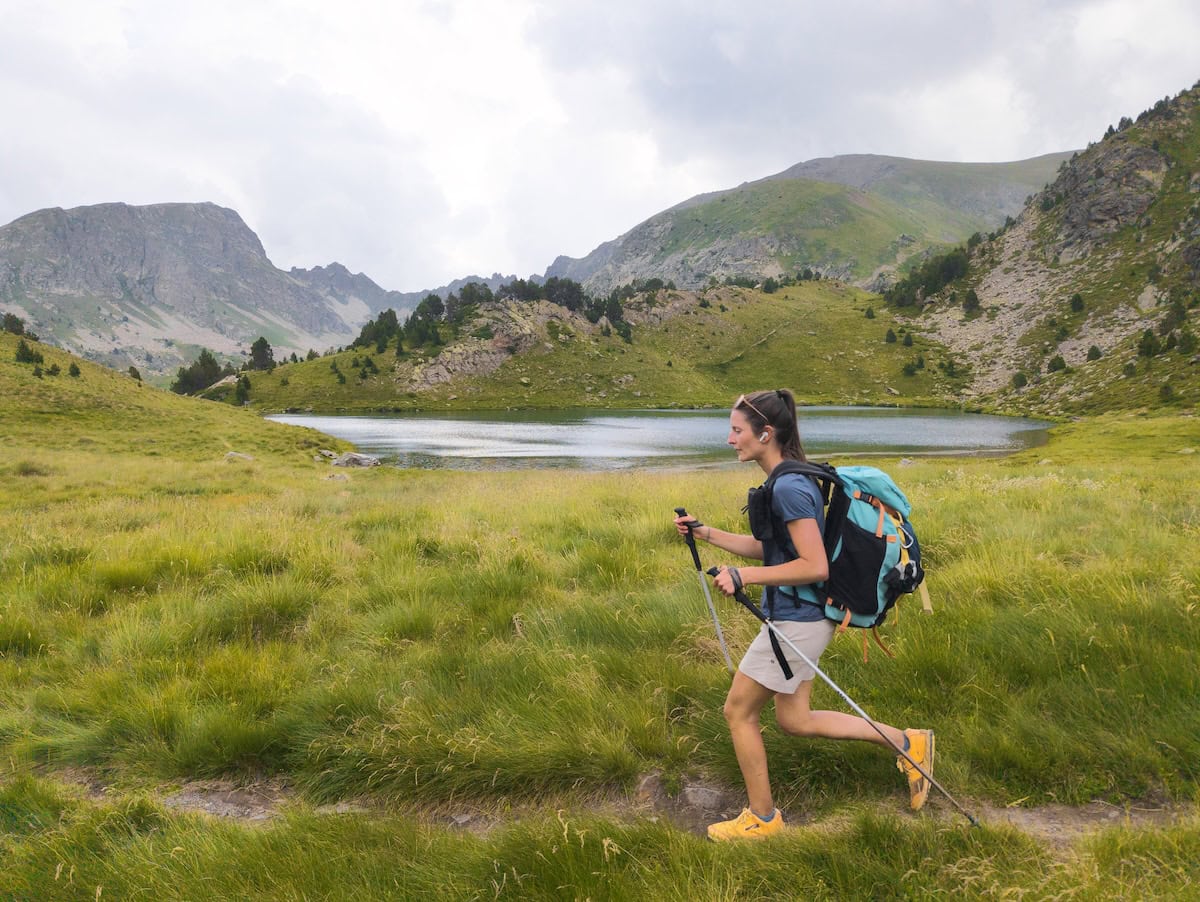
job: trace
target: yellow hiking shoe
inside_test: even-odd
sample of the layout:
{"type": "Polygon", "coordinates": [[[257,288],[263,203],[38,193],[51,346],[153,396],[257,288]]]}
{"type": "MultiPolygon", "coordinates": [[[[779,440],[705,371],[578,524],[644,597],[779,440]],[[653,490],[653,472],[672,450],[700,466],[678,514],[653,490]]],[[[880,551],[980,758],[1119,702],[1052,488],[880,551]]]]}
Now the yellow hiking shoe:
{"type": "Polygon", "coordinates": [[[724,841],[742,839],[759,839],[780,832],[784,829],[784,820],[780,811],[775,808],[773,817],[768,821],[762,820],[747,806],[737,818],[712,824],[707,829],[708,838],[713,841],[724,841]]]}
{"type": "MultiPolygon", "coordinates": [[[[909,743],[908,754],[932,777],[934,760],[934,734],[932,730],[918,730],[908,729],[903,732],[909,743]]],[[[910,792],[910,806],[913,811],[920,810],[925,803],[930,787],[930,782],[902,756],[897,756],[897,768],[907,776],[910,792]]]]}

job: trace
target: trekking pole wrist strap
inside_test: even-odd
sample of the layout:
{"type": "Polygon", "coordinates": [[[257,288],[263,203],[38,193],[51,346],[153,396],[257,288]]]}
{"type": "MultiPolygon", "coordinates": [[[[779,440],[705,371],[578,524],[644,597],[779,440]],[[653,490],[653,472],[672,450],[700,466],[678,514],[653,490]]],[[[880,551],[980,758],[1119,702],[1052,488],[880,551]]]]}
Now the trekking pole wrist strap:
{"type": "Polygon", "coordinates": [[[729,572],[734,586],[735,592],[742,590],[744,585],[738,567],[727,567],[729,572]]]}

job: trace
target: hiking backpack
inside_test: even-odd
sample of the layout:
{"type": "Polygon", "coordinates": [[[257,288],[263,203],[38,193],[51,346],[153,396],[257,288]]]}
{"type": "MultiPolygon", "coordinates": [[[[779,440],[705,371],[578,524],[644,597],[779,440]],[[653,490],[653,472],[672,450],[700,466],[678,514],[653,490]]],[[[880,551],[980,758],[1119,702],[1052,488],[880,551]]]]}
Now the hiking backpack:
{"type": "MultiPolygon", "coordinates": [[[[840,623],[839,632],[850,626],[870,629],[884,652],[892,656],[875,631],[899,597],[920,587],[925,611],[931,610],[923,583],[924,574],[916,533],[907,518],[912,508],[904,494],[884,471],[868,466],[835,467],[831,465],[785,460],[772,471],[764,485],[750,491],[747,507],[753,536],[764,543],[764,551],[778,547],[789,560],[797,556],[785,524],[774,516],[771,506],[774,484],[782,475],[795,474],[816,479],[826,506],[823,540],[829,564],[829,579],[813,586],[824,599],[825,616],[840,623]]],[[[767,587],[767,616],[773,616],[775,588],[767,587]]],[[[865,632],[863,636],[864,660],[867,646],[865,632]]]]}

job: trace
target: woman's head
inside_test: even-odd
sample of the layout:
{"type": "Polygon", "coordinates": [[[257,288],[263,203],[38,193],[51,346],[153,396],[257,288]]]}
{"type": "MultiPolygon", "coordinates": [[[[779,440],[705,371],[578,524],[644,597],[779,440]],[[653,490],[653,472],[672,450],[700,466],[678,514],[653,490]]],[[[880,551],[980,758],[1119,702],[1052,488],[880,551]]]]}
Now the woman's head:
{"type": "Polygon", "coordinates": [[[758,436],[767,435],[766,442],[773,438],[777,441],[784,459],[805,461],[806,457],[800,439],[794,397],[790,391],[783,389],[770,391],[760,391],[739,396],[732,409],[741,413],[746,419],[752,432],[758,436]]]}

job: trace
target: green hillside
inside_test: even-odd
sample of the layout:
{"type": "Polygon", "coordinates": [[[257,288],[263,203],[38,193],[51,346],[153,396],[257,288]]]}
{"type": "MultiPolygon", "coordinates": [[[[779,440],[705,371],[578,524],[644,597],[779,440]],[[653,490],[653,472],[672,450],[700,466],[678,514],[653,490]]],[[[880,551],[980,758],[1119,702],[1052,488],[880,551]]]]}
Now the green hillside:
{"type": "MultiPolygon", "coordinates": [[[[252,447],[289,458],[293,463],[308,461],[315,447],[338,447],[316,433],[268,423],[250,411],[173,394],[45,344],[25,340],[29,348],[43,357],[41,365],[15,362],[19,337],[0,331],[0,395],[4,400],[0,447],[21,456],[12,466],[54,471],[56,458],[67,460],[126,453],[199,462],[224,462],[224,454],[252,447]],[[72,364],[79,369],[79,376],[69,375],[72,364]]],[[[180,469],[181,482],[189,482],[193,474],[180,469]]]]}
{"type": "MultiPolygon", "coordinates": [[[[360,410],[553,408],[574,407],[646,408],[722,406],[744,390],[779,384],[793,388],[804,403],[943,405],[951,401],[965,377],[961,360],[950,369],[951,358],[940,345],[918,336],[906,347],[904,326],[898,325],[871,295],[840,283],[822,281],[797,284],[769,294],[756,290],[722,287],[698,293],[663,291],[628,302],[626,316],[632,325],[630,343],[564,311],[544,327],[543,337],[531,350],[508,357],[498,370],[482,375],[468,375],[421,390],[411,389],[412,353],[398,361],[394,341],[383,354],[360,348],[251,375],[250,403],[259,410],[312,409],[319,411],[360,410]],[[368,357],[380,372],[363,375],[368,357]],[[897,334],[896,342],[885,341],[889,327],[897,334]],[[873,305],[878,315],[868,320],[866,310],[873,305]]],[[[451,360],[464,354],[451,345],[434,358],[451,360]]]]}
{"type": "Polygon", "coordinates": [[[1007,217],[1019,212],[1025,200],[1051,180],[1068,154],[1052,154],[1012,163],[952,163],[859,154],[806,161],[775,175],[726,190],[698,195],[654,216],[579,259],[559,257],[545,275],[573,278],[601,295],[634,279],[662,278],[685,288],[700,288],[712,278],[779,276],[805,268],[870,287],[928,252],[1002,225],[1007,217]]]}
{"type": "Polygon", "coordinates": [[[921,283],[919,308],[911,289],[900,309],[910,327],[948,345],[973,365],[972,399],[1005,412],[1036,411],[1058,416],[1140,408],[1193,409],[1200,400],[1200,90],[1194,88],[1129,119],[1070,160],[1053,183],[1035,196],[1013,226],[967,248],[967,272],[947,283],[921,283]],[[969,311],[963,304],[972,291],[979,299],[978,309],[969,311]]]}
{"type": "Polygon", "coordinates": [[[900,202],[881,195],[829,183],[797,179],[761,182],[746,185],[705,202],[664,212],[646,224],[663,238],[656,258],[662,260],[709,245],[757,236],[778,243],[777,264],[786,272],[809,266],[836,272],[851,280],[867,280],[880,266],[896,264],[913,251],[913,245],[928,246],[951,243],[989,226],[989,219],[948,208],[932,196],[908,196],[900,202]]]}

